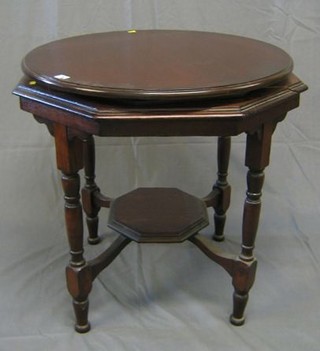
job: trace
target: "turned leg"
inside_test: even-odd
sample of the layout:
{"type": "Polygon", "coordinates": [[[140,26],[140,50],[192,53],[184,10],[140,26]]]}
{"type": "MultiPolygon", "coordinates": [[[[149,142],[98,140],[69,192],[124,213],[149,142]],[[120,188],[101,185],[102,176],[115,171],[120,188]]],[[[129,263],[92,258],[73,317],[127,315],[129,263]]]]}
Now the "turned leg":
{"type": "Polygon", "coordinates": [[[269,160],[271,141],[271,137],[275,127],[273,124],[262,126],[258,132],[247,135],[246,154],[246,165],[249,169],[247,175],[247,194],[244,206],[243,215],[241,252],[236,263],[235,271],[233,277],[234,294],[233,299],[234,305],[233,312],[230,318],[231,323],[235,325],[241,325],[245,322],[244,312],[248,299],[250,290],[254,282],[257,262],[253,254],[255,240],[258,227],[261,205],[261,193],[264,180],[264,175],[263,170],[269,164],[269,160]]]}
{"type": "Polygon", "coordinates": [[[76,331],[83,333],[90,330],[90,325],[88,321],[88,295],[91,290],[92,284],[90,276],[90,272],[83,256],[83,229],[82,208],[79,200],[80,196],[79,192],[80,188],[79,174],[62,174],[62,183],[65,194],[65,218],[71,257],[69,265],[66,269],[67,283],[68,289],[73,298],[73,305],[76,317],[76,323],[75,327],[76,331]]]}
{"type": "Polygon", "coordinates": [[[226,218],[226,212],[229,206],[230,202],[230,191],[231,189],[227,181],[228,169],[230,154],[231,141],[231,137],[218,137],[218,170],[217,174],[218,178],[213,188],[219,188],[220,192],[219,200],[217,204],[214,208],[215,211],[214,216],[215,232],[212,238],[217,241],[224,241],[224,230],[226,218]]]}
{"type": "Polygon", "coordinates": [[[254,282],[256,267],[256,261],[253,255],[254,244],[258,227],[259,218],[261,206],[261,191],[263,183],[264,175],[262,170],[249,169],[247,176],[247,195],[244,206],[242,232],[242,239],[241,252],[239,258],[239,263],[244,263],[241,272],[236,271],[233,277],[233,284],[235,289],[233,297],[234,303],[234,308],[233,313],[230,319],[232,324],[237,325],[241,325],[245,322],[244,312],[248,299],[250,290],[254,282]]]}
{"type": "Polygon", "coordinates": [[[78,171],[83,167],[82,150],[82,143],[78,138],[74,137],[70,140],[68,133],[68,128],[57,123],[54,127],[54,134],[56,147],[57,165],[62,173],[62,184],[65,196],[65,219],[66,227],[70,249],[70,261],[66,270],[67,286],[70,293],[73,298],[73,304],[76,317],[76,322],[75,329],[79,332],[86,332],[90,329],[90,325],[88,321],[88,295],[92,286],[92,280],[90,276],[90,271],[83,256],[83,230],[82,207],[80,201],[80,181],[78,171]]]}
{"type": "Polygon", "coordinates": [[[82,197],[83,207],[86,214],[86,220],[89,236],[87,241],[91,244],[96,244],[100,242],[100,239],[98,235],[98,224],[99,222],[98,215],[100,208],[93,201],[93,196],[95,192],[100,191],[95,182],[95,150],[94,139],[91,135],[83,140],[84,163],[85,181],[85,185],[82,191],[82,197]]]}

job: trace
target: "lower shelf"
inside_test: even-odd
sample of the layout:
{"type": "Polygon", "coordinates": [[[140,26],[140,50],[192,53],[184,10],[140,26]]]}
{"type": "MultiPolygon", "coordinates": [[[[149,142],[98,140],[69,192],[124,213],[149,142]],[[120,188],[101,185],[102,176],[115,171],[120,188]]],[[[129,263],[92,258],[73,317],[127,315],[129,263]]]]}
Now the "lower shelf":
{"type": "Polygon", "coordinates": [[[209,224],[205,202],[200,199],[175,188],[138,188],[116,199],[111,202],[108,226],[114,230],[136,242],[153,243],[175,243],[182,242],[198,232],[209,224]]]}

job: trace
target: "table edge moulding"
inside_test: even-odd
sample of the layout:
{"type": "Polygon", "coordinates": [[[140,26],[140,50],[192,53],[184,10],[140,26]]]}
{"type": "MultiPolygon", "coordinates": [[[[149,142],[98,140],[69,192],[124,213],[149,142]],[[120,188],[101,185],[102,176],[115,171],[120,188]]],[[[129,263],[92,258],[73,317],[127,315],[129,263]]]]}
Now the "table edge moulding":
{"type": "Polygon", "coordinates": [[[44,123],[55,140],[57,167],[62,172],[62,185],[65,196],[65,218],[71,258],[66,270],[67,286],[72,297],[76,320],[75,329],[83,334],[91,329],[88,320],[88,298],[94,280],[122,251],[132,240],[141,243],[178,243],[188,240],[197,246],[205,255],[225,269],[231,278],[234,289],[231,324],[242,325],[245,319],[244,314],[250,290],[254,282],[257,262],[253,252],[259,219],[264,172],[269,163],[272,136],[277,124],[284,119],[288,111],[298,107],[300,94],[308,88],[292,73],[293,63],[289,55],[277,47],[260,41],[233,35],[194,31],[144,30],[139,31],[99,33],[63,39],[35,48],[23,59],[22,68],[25,74],[12,93],[19,95],[21,109],[32,114],[39,123],[44,123]],[[103,194],[95,181],[95,151],[94,136],[106,137],[141,136],[218,136],[217,163],[217,179],[206,197],[198,198],[176,188],[139,188],[113,199],[103,194]],[[232,136],[246,133],[245,165],[248,169],[246,198],[243,209],[242,240],[239,254],[226,253],[214,241],[224,241],[224,228],[231,191],[227,178],[232,136]],[[102,207],[110,209],[108,226],[119,234],[116,240],[97,257],[89,261],[85,259],[83,245],[83,210],[85,214],[90,244],[100,243],[98,215],[102,207]],[[211,239],[198,232],[209,224],[207,208],[213,208],[215,231],[211,239]],[[84,186],[80,189],[80,169],[84,169],[84,186]]]}

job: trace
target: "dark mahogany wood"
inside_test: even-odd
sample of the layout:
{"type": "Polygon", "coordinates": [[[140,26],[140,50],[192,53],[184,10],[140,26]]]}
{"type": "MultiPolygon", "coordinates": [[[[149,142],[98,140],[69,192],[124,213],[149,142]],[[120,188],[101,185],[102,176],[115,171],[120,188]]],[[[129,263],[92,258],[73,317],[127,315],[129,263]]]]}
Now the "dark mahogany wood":
{"type": "Polygon", "coordinates": [[[99,193],[99,189],[95,182],[95,148],[93,136],[89,134],[89,136],[83,139],[83,144],[85,180],[85,185],[82,190],[82,196],[83,208],[86,214],[86,220],[89,234],[88,241],[91,244],[96,244],[100,242],[100,239],[98,235],[98,221],[99,223],[98,214],[101,207],[94,202],[94,193],[99,193]]]}
{"type": "Polygon", "coordinates": [[[247,134],[246,159],[245,163],[249,170],[247,174],[247,195],[244,206],[243,214],[242,237],[242,247],[239,259],[243,262],[249,263],[248,270],[245,274],[246,279],[243,279],[243,273],[239,276],[233,277],[233,285],[235,289],[233,297],[234,301],[234,308],[233,313],[230,318],[231,323],[235,325],[242,325],[244,322],[244,310],[246,306],[249,295],[249,291],[253,285],[256,268],[256,260],[253,255],[254,245],[258,227],[261,205],[262,188],[264,180],[264,169],[268,166],[269,162],[272,135],[276,126],[275,122],[262,125],[259,130],[251,134],[247,134]]]}
{"type": "Polygon", "coordinates": [[[154,104],[146,106],[131,104],[121,104],[111,101],[67,94],[52,90],[48,87],[42,87],[25,76],[13,92],[20,97],[20,103],[22,109],[42,118],[53,123],[60,123],[79,131],[84,131],[89,134],[103,136],[233,136],[245,132],[255,132],[263,123],[281,118],[290,110],[299,106],[299,94],[305,90],[306,86],[294,75],[290,75],[288,79],[271,87],[251,93],[246,97],[231,99],[227,99],[178,104],[160,105],[154,104]],[[254,117],[259,114],[259,118],[254,117]]]}
{"type": "Polygon", "coordinates": [[[193,31],[142,30],[134,33],[121,32],[99,33],[64,39],[44,45],[33,50],[23,60],[22,67],[27,76],[60,90],[79,94],[99,96],[108,98],[138,100],[175,100],[210,97],[240,95],[283,79],[291,72],[293,65],[291,57],[277,47],[257,40],[225,34],[193,31]]]}
{"type": "Polygon", "coordinates": [[[82,145],[80,139],[68,136],[68,131],[66,127],[60,124],[56,124],[53,131],[55,139],[57,164],[62,173],[62,183],[65,196],[65,217],[67,233],[70,247],[70,253],[71,257],[69,265],[66,269],[67,283],[68,290],[73,298],[73,305],[77,321],[75,328],[80,333],[86,332],[90,329],[90,325],[88,321],[88,295],[91,290],[92,284],[87,274],[82,274],[85,270],[82,268],[86,267],[86,262],[83,256],[83,231],[82,208],[80,201],[80,180],[78,172],[83,166],[82,149],[82,145]]]}
{"type": "Polygon", "coordinates": [[[133,34],[125,32],[95,34],[56,41],[33,50],[23,61],[23,69],[26,74],[13,92],[19,96],[22,109],[33,114],[39,123],[44,123],[55,140],[58,169],[62,171],[62,183],[65,195],[65,218],[71,258],[66,270],[68,289],[72,297],[76,318],[75,328],[79,332],[86,332],[91,328],[88,319],[88,297],[94,280],[100,272],[108,266],[132,240],[139,242],[178,242],[188,239],[211,259],[225,269],[231,277],[234,290],[231,323],[238,326],[244,324],[244,312],[255,276],[257,262],[253,253],[259,220],[264,170],[269,163],[272,136],[277,124],[284,119],[288,111],[298,107],[300,95],[307,88],[292,72],[292,59],[280,49],[265,43],[241,37],[212,33],[180,31],[139,31],[133,34]],[[217,180],[209,194],[201,200],[176,189],[138,189],[115,199],[102,194],[95,181],[94,136],[218,136],[218,171],[217,180]],[[215,240],[222,241],[226,212],[229,206],[231,189],[227,179],[231,137],[241,133],[247,134],[245,164],[248,168],[246,197],[243,210],[242,241],[239,256],[224,252],[209,239],[197,232],[207,224],[206,206],[215,210],[215,240]],[[98,243],[98,213],[101,207],[111,207],[109,225],[121,234],[113,243],[94,259],[86,261],[84,255],[82,205],[86,214],[89,233],[89,242],[98,243]],[[80,200],[80,184],[79,171],[85,168],[85,182],[80,200]]]}
{"type": "Polygon", "coordinates": [[[172,188],[139,188],[114,200],[111,204],[109,220],[108,224],[112,229],[133,240],[140,243],[175,243],[182,242],[191,236],[196,234],[209,224],[207,214],[205,203],[201,200],[178,189],[172,188]]]}
{"type": "Polygon", "coordinates": [[[94,280],[102,270],[109,266],[113,261],[120,253],[131,241],[129,238],[119,235],[115,241],[102,253],[100,255],[93,259],[88,262],[88,266],[90,267],[91,275],[91,280],[94,280]]]}
{"type": "Polygon", "coordinates": [[[219,189],[221,198],[217,204],[218,205],[213,206],[215,210],[214,219],[215,227],[215,231],[213,239],[217,241],[224,241],[224,230],[226,218],[226,212],[229,207],[230,203],[231,188],[227,180],[229,161],[230,155],[231,141],[231,137],[218,137],[218,153],[217,157],[218,163],[218,178],[214,186],[214,187],[219,189]]]}

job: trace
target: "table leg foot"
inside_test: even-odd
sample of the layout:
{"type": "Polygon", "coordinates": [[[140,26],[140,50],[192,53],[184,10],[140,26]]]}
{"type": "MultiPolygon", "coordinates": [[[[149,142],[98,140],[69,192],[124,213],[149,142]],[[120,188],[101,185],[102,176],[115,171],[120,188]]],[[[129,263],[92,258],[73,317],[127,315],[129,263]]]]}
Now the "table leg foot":
{"type": "Polygon", "coordinates": [[[79,333],[84,333],[88,332],[91,328],[90,324],[88,321],[88,313],[89,301],[87,300],[79,302],[75,300],[74,299],[73,303],[76,319],[75,330],[79,333]]]}
{"type": "Polygon", "coordinates": [[[95,245],[101,242],[101,238],[98,235],[98,228],[99,220],[97,216],[92,218],[88,217],[87,216],[86,221],[88,229],[89,235],[87,239],[88,243],[91,245],[95,245]]]}
{"type": "Polygon", "coordinates": [[[246,307],[249,296],[246,292],[246,294],[242,294],[235,292],[234,291],[233,298],[233,304],[234,302],[233,312],[231,316],[230,317],[230,321],[232,325],[237,326],[242,326],[245,322],[244,312],[246,307]]]}
{"type": "Polygon", "coordinates": [[[240,326],[244,325],[245,321],[245,317],[239,318],[237,318],[233,315],[231,315],[230,318],[230,323],[235,326],[240,326]]]}
{"type": "Polygon", "coordinates": [[[99,236],[92,238],[93,237],[88,237],[88,239],[87,240],[90,245],[96,245],[100,243],[101,242],[101,238],[99,236]]]}
{"type": "Polygon", "coordinates": [[[91,328],[90,323],[86,323],[88,324],[81,326],[83,325],[80,325],[76,324],[75,327],[75,331],[81,334],[89,332],[91,328]]]}
{"type": "Polygon", "coordinates": [[[230,323],[236,326],[240,326],[244,324],[245,320],[244,313],[249,297],[249,292],[252,287],[254,283],[257,265],[257,262],[254,258],[251,262],[246,262],[240,259],[235,262],[235,268],[233,272],[233,278],[232,282],[234,287],[233,300],[233,312],[230,318],[230,323]]]}
{"type": "Polygon", "coordinates": [[[88,296],[91,290],[93,278],[92,277],[91,268],[86,262],[83,266],[76,267],[69,265],[66,270],[66,275],[67,285],[69,292],[73,298],[73,306],[75,314],[76,322],[75,327],[77,331],[83,333],[90,330],[90,326],[88,320],[88,313],[89,305],[88,296]]]}

